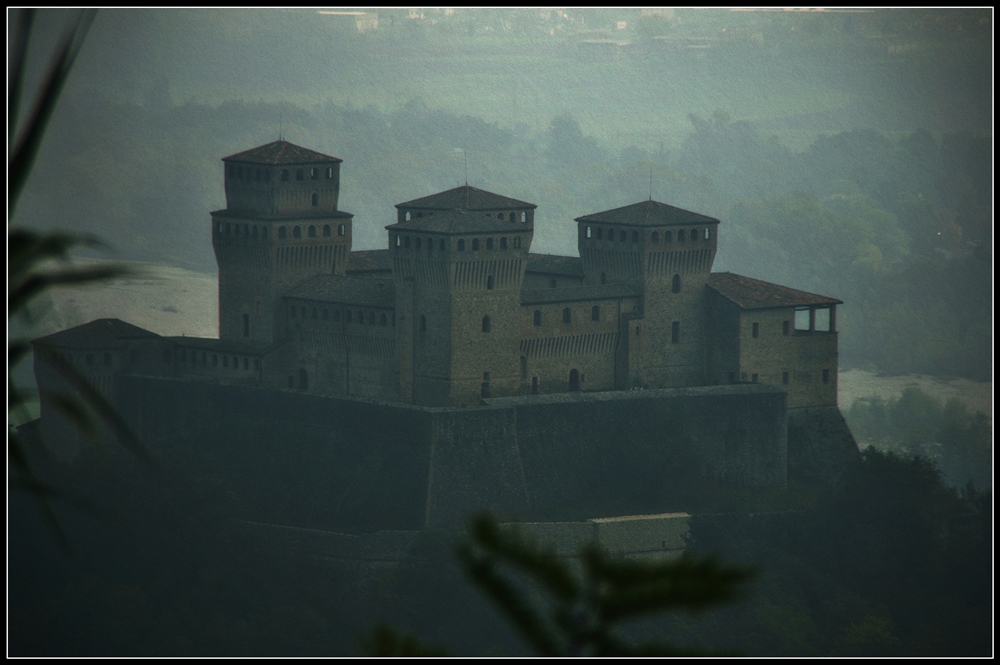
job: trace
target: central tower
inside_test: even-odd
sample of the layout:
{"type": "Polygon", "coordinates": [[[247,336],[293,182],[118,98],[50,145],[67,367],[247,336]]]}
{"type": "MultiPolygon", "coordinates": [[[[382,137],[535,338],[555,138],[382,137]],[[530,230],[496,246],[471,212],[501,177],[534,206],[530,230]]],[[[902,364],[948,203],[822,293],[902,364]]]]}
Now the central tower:
{"type": "Polygon", "coordinates": [[[269,343],[280,340],[284,328],[284,313],[277,303],[284,292],[317,274],[344,274],[351,246],[352,214],[338,210],[340,159],[280,140],[223,158],[227,208],[212,213],[212,237],[219,270],[219,334],[222,339],[244,338],[269,343]]]}
{"type": "Polygon", "coordinates": [[[395,284],[401,392],[403,401],[427,405],[474,405],[483,397],[518,394],[520,386],[519,352],[520,336],[519,321],[521,289],[533,232],[533,214],[535,205],[466,186],[397,205],[398,223],[388,226],[395,284]]]}

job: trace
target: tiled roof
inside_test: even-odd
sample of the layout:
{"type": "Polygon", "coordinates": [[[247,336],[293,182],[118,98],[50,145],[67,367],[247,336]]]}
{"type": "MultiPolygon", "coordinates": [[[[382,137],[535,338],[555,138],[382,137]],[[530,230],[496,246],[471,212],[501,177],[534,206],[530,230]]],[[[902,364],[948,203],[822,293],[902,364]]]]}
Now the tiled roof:
{"type": "Polygon", "coordinates": [[[319,275],[285,293],[285,297],[374,307],[393,308],[395,304],[394,293],[394,285],[392,280],[361,277],[330,275],[319,275]]]}
{"type": "Polygon", "coordinates": [[[528,264],[526,270],[528,272],[562,275],[580,277],[584,274],[583,270],[582,259],[578,257],[564,256],[545,254],[538,254],[530,253],[528,259],[528,264]]]}
{"type": "Polygon", "coordinates": [[[323,154],[285,141],[281,140],[274,142],[231,155],[223,158],[223,161],[233,161],[272,165],[289,164],[305,164],[321,162],[342,162],[343,160],[332,156],[323,154]]]}
{"type": "Polygon", "coordinates": [[[375,250],[351,251],[349,257],[346,273],[372,272],[390,272],[392,269],[392,257],[389,250],[385,249],[375,250]]]}
{"type": "Polygon", "coordinates": [[[621,284],[607,284],[603,285],[591,285],[560,287],[545,289],[527,289],[521,291],[521,305],[537,304],[614,299],[626,297],[635,297],[639,295],[638,291],[629,285],[621,284]]]}
{"type": "Polygon", "coordinates": [[[512,209],[537,208],[536,205],[497,194],[466,185],[402,203],[396,205],[397,208],[418,208],[438,210],[451,210],[460,209],[474,211],[512,209]]]}
{"type": "Polygon", "coordinates": [[[530,227],[515,222],[503,221],[485,213],[453,209],[436,212],[408,221],[387,226],[386,228],[401,231],[414,231],[457,234],[466,233],[501,233],[524,232],[530,231],[530,227]]]}
{"type": "Polygon", "coordinates": [[[720,223],[717,219],[651,200],[648,200],[615,209],[576,218],[577,222],[584,222],[618,224],[638,226],[682,226],[720,223]]]}
{"type": "Polygon", "coordinates": [[[843,304],[840,300],[787,287],[731,273],[710,273],[708,287],[743,309],[758,309],[801,306],[843,304]]]}
{"type": "Polygon", "coordinates": [[[49,345],[60,348],[115,348],[123,346],[130,340],[147,340],[161,337],[154,333],[118,319],[99,319],[82,325],[62,331],[34,340],[33,344],[44,345],[49,345]]]}

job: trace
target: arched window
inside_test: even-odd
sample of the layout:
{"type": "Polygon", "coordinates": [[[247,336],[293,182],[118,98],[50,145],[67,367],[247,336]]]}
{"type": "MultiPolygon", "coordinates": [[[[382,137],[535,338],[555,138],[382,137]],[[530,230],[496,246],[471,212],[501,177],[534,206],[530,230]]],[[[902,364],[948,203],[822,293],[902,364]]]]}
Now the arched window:
{"type": "Polygon", "coordinates": [[[542,326],[542,314],[540,310],[535,310],[533,320],[535,326],[542,326]]]}
{"type": "Polygon", "coordinates": [[[401,236],[396,235],[398,236],[395,236],[395,247],[399,248],[400,246],[401,248],[402,240],[401,236]]]}
{"type": "Polygon", "coordinates": [[[489,316],[484,316],[482,320],[482,333],[489,333],[491,329],[491,324],[489,316]]]}
{"type": "Polygon", "coordinates": [[[675,274],[672,279],[672,293],[680,293],[681,287],[681,279],[679,274],[675,274]]]}
{"type": "Polygon", "coordinates": [[[457,243],[457,250],[460,251],[465,251],[465,240],[463,239],[459,239],[457,243]]]}
{"type": "Polygon", "coordinates": [[[685,234],[684,230],[678,230],[677,233],[677,241],[680,242],[684,242],[685,240],[685,234]]]}
{"type": "Polygon", "coordinates": [[[421,315],[419,321],[419,331],[422,332],[426,331],[426,317],[425,315],[421,315]]]}
{"type": "Polygon", "coordinates": [[[330,225],[324,225],[323,230],[323,237],[330,237],[332,231],[330,225]]]}
{"type": "Polygon", "coordinates": [[[328,179],[332,179],[334,175],[334,171],[333,167],[327,167],[326,172],[326,178],[328,179]]]}
{"type": "Polygon", "coordinates": [[[487,289],[490,290],[494,289],[495,282],[494,277],[493,275],[489,275],[487,281],[487,289]]]}
{"type": "Polygon", "coordinates": [[[385,327],[387,326],[388,322],[387,315],[383,312],[380,316],[380,326],[385,327]]]}
{"type": "Polygon", "coordinates": [[[302,168],[298,168],[296,172],[296,180],[301,182],[304,178],[304,171],[302,168]]]}
{"type": "Polygon", "coordinates": [[[691,229],[690,232],[689,238],[692,242],[697,240],[698,236],[698,230],[696,229],[691,229]]]}
{"type": "Polygon", "coordinates": [[[317,192],[313,192],[311,196],[311,203],[312,207],[318,207],[319,200],[319,196],[317,192]]]}
{"type": "Polygon", "coordinates": [[[502,213],[498,213],[497,217],[499,220],[503,220],[504,218],[504,214],[502,213]]]}
{"type": "Polygon", "coordinates": [[[592,307],[592,321],[600,321],[600,307],[596,305],[592,307]]]}
{"type": "Polygon", "coordinates": [[[585,238],[587,239],[591,239],[592,237],[592,227],[588,226],[585,229],[585,238]]]}
{"type": "Polygon", "coordinates": [[[502,237],[500,240],[500,249],[505,251],[508,247],[508,242],[506,237],[502,237]]]}
{"type": "Polygon", "coordinates": [[[407,221],[407,222],[411,220],[411,214],[408,210],[405,214],[405,221],[407,221]]]}
{"type": "Polygon", "coordinates": [[[518,236],[513,239],[513,247],[516,248],[520,248],[521,246],[521,240],[519,236],[518,236]]]}
{"type": "Polygon", "coordinates": [[[472,250],[477,252],[480,248],[480,242],[478,238],[476,238],[472,240],[472,250]]]}
{"type": "Polygon", "coordinates": [[[563,323],[567,324],[571,323],[571,310],[568,308],[564,308],[562,313],[563,323]]]}
{"type": "Polygon", "coordinates": [[[521,379],[526,379],[528,374],[527,357],[522,355],[520,358],[521,379]]]}
{"type": "Polygon", "coordinates": [[[513,212],[509,214],[509,221],[513,223],[514,221],[515,223],[515,212],[514,214],[513,212]]]}
{"type": "Polygon", "coordinates": [[[345,224],[339,224],[338,227],[337,232],[338,236],[345,236],[346,232],[346,228],[345,224]]]}
{"type": "Polygon", "coordinates": [[[298,226],[294,226],[293,229],[293,238],[297,239],[301,238],[301,228],[298,226]]]}
{"type": "Polygon", "coordinates": [[[672,232],[668,231],[664,231],[664,236],[663,238],[665,243],[671,243],[672,241],[672,232]]]}
{"type": "Polygon", "coordinates": [[[308,389],[308,378],[306,370],[304,368],[300,368],[299,373],[299,387],[302,391],[308,389]]]}
{"type": "Polygon", "coordinates": [[[526,223],[527,219],[526,213],[521,211],[520,218],[521,223],[526,223]]]}
{"type": "Polygon", "coordinates": [[[280,179],[283,183],[289,181],[289,172],[286,168],[281,171],[280,179]]]}
{"type": "Polygon", "coordinates": [[[313,238],[317,237],[316,236],[316,229],[315,225],[310,225],[308,228],[308,237],[313,238]]]}
{"type": "Polygon", "coordinates": [[[704,232],[704,240],[708,241],[709,239],[710,241],[710,229],[705,227],[704,232]]]}

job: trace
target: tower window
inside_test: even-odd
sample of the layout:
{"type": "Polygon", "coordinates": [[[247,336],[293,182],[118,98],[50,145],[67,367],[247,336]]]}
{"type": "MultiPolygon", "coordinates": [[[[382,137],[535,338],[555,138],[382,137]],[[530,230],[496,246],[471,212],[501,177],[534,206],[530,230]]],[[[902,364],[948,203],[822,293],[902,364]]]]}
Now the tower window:
{"type": "Polygon", "coordinates": [[[675,274],[672,279],[672,285],[671,289],[673,293],[680,293],[681,287],[681,279],[679,274],[675,274]]]}
{"type": "Polygon", "coordinates": [[[223,355],[222,358],[222,363],[224,368],[228,368],[229,366],[229,358],[227,355],[223,355]]]}
{"type": "Polygon", "coordinates": [[[685,233],[682,229],[677,232],[677,241],[680,242],[684,242],[685,240],[685,233]]]}
{"type": "Polygon", "coordinates": [[[521,212],[520,219],[521,223],[526,223],[527,219],[527,217],[525,212],[521,212]]]}
{"type": "Polygon", "coordinates": [[[521,241],[520,237],[515,237],[513,240],[513,247],[516,248],[520,248],[521,246],[521,241]]]}
{"type": "Polygon", "coordinates": [[[313,238],[317,237],[316,236],[316,229],[315,225],[310,225],[308,228],[308,237],[313,238]]]}
{"type": "Polygon", "coordinates": [[[500,237],[500,249],[505,251],[508,247],[508,242],[506,237],[502,237],[501,239],[500,237]]]}
{"type": "Polygon", "coordinates": [[[296,170],[296,181],[300,181],[304,180],[304,170],[300,168],[296,170]]]}
{"type": "Polygon", "coordinates": [[[324,225],[323,230],[323,237],[330,237],[331,235],[331,229],[330,225],[324,225]]]}
{"type": "Polygon", "coordinates": [[[283,183],[289,181],[289,172],[286,168],[281,171],[280,179],[283,183]]]}
{"type": "Polygon", "coordinates": [[[294,226],[293,229],[293,238],[298,239],[302,238],[301,237],[301,228],[298,226],[294,226]]]}
{"type": "Polygon", "coordinates": [[[752,325],[752,337],[754,338],[758,338],[759,334],[759,323],[757,322],[753,322],[752,325]]]}
{"type": "Polygon", "coordinates": [[[541,326],[542,322],[542,314],[540,310],[535,310],[533,317],[533,322],[535,326],[541,326]]]}
{"type": "Polygon", "coordinates": [[[414,246],[415,250],[420,250],[422,246],[422,242],[421,238],[417,237],[414,241],[414,246]]]}
{"type": "Polygon", "coordinates": [[[692,229],[691,228],[689,237],[692,242],[696,241],[698,237],[698,230],[696,229],[692,229]]]}
{"type": "Polygon", "coordinates": [[[675,344],[679,343],[680,339],[680,325],[678,321],[674,321],[671,325],[671,342],[675,344]]]}
{"type": "Polygon", "coordinates": [[[592,307],[592,321],[600,321],[600,307],[596,305],[592,307]]]}
{"type": "Polygon", "coordinates": [[[334,170],[333,167],[327,167],[326,172],[326,178],[329,179],[333,179],[334,174],[334,170]]]}
{"type": "Polygon", "coordinates": [[[511,223],[515,222],[516,217],[514,212],[513,214],[513,212],[509,214],[509,220],[511,223]]]}
{"type": "Polygon", "coordinates": [[[710,232],[709,228],[705,228],[704,231],[704,240],[708,241],[710,238],[710,232]]]}
{"type": "Polygon", "coordinates": [[[651,235],[651,242],[654,244],[658,244],[659,240],[659,234],[657,231],[653,231],[651,235]]]}
{"type": "Polygon", "coordinates": [[[585,229],[585,238],[587,239],[591,239],[592,237],[592,228],[588,225],[585,229]]]}
{"type": "Polygon", "coordinates": [[[491,330],[491,324],[489,316],[484,316],[482,320],[482,333],[489,333],[491,330]]]}
{"type": "Polygon", "coordinates": [[[314,192],[311,196],[311,203],[312,207],[318,207],[319,199],[319,197],[318,193],[314,192]]]}
{"type": "Polygon", "coordinates": [[[405,235],[404,240],[404,248],[408,249],[410,246],[410,237],[405,235]]]}
{"type": "Polygon", "coordinates": [[[478,238],[476,238],[472,240],[472,250],[477,252],[480,248],[480,242],[478,238]]]}
{"type": "Polygon", "coordinates": [[[337,232],[338,236],[345,236],[346,232],[346,228],[345,224],[339,224],[338,227],[337,232]]]}
{"type": "Polygon", "coordinates": [[[670,231],[665,231],[663,237],[664,243],[671,243],[672,241],[672,232],[670,231]]]}
{"type": "Polygon", "coordinates": [[[570,308],[564,308],[562,313],[563,323],[567,324],[571,323],[571,312],[570,308]]]}
{"type": "Polygon", "coordinates": [[[403,221],[407,221],[407,222],[411,220],[411,214],[408,210],[405,214],[405,220],[403,221]]]}
{"type": "Polygon", "coordinates": [[[261,369],[260,360],[259,358],[255,358],[254,361],[254,368],[257,372],[261,369]]]}
{"type": "Polygon", "coordinates": [[[314,167],[310,169],[310,173],[311,179],[316,180],[319,176],[319,169],[314,167]]]}

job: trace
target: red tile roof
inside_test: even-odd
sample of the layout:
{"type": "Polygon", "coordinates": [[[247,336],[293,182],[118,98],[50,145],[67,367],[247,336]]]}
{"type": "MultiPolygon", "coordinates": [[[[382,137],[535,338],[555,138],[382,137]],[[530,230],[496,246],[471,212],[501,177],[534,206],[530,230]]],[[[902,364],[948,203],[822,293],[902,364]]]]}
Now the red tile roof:
{"type": "Polygon", "coordinates": [[[708,287],[743,309],[760,309],[802,306],[843,304],[840,300],[787,287],[731,273],[710,273],[708,287]]]}
{"type": "Polygon", "coordinates": [[[646,226],[678,226],[714,224],[720,223],[717,219],[651,200],[649,200],[602,212],[579,217],[575,221],[584,222],[646,226]]]}
{"type": "Polygon", "coordinates": [[[223,158],[223,161],[234,161],[248,163],[275,165],[286,164],[308,164],[322,162],[343,162],[338,158],[323,154],[285,141],[281,140],[228,156],[223,158]]]}
{"type": "Polygon", "coordinates": [[[452,210],[459,209],[471,211],[522,209],[528,208],[535,209],[536,205],[476,188],[468,185],[464,185],[452,189],[402,203],[396,205],[397,208],[417,208],[439,210],[452,210]]]}

